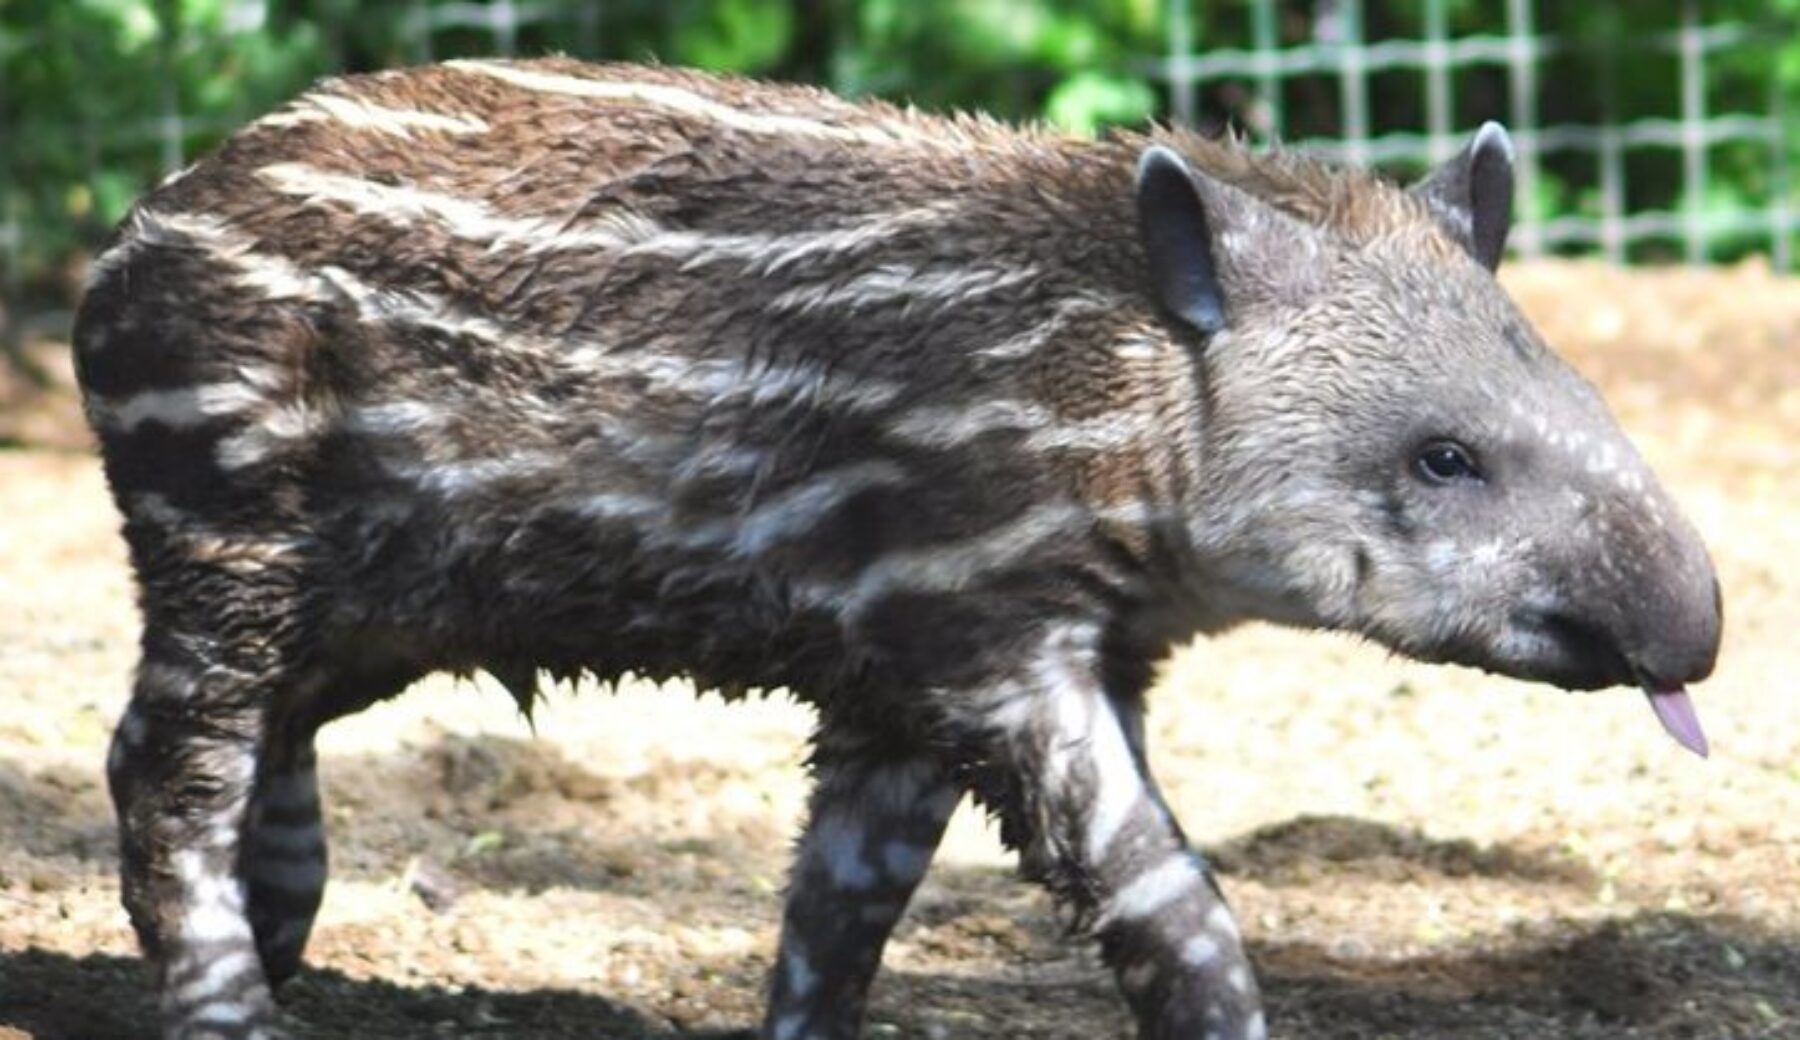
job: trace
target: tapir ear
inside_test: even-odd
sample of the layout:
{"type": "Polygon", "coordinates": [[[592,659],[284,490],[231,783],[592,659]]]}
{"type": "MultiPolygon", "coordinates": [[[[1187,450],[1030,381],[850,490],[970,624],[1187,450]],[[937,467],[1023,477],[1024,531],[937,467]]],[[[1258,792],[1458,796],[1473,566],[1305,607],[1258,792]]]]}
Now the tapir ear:
{"type": "Polygon", "coordinates": [[[1212,253],[1212,242],[1205,205],[1196,178],[1184,160],[1172,150],[1160,145],[1147,148],[1139,161],[1136,185],[1136,199],[1141,238],[1147,254],[1152,285],[1162,306],[1207,337],[1225,328],[1224,308],[1212,253]]]}
{"type": "Polygon", "coordinates": [[[1483,266],[1494,271],[1500,262],[1511,221],[1514,151],[1505,129],[1493,121],[1484,123],[1458,155],[1444,163],[1411,189],[1414,195],[1424,201],[1447,231],[1483,266]]]}

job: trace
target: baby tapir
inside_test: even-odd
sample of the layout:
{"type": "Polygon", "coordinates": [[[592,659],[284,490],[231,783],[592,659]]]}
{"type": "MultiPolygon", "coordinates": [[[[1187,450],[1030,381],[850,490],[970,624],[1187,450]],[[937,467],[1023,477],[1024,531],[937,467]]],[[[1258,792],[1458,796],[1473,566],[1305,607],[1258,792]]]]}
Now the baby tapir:
{"type": "Polygon", "coordinates": [[[1147,772],[1142,703],[1154,663],[1174,642],[1250,619],[1358,632],[1406,654],[1577,688],[1640,685],[1684,744],[1704,750],[1683,686],[1712,669],[1722,622],[1708,554],[1586,383],[1546,348],[1493,280],[1509,225],[1513,153],[1493,124],[1416,188],[1171,130],[1092,142],[672,69],[474,60],[324,83],[143,199],[95,264],[76,332],[77,363],[142,592],[142,663],[108,763],[122,834],[124,903],[159,976],[165,1037],[276,1037],[270,987],[296,972],[327,875],[312,740],[317,728],[440,670],[488,670],[529,707],[539,674],[683,676],[722,691],[784,687],[817,708],[816,789],[795,865],[763,1031],[770,1040],[855,1037],[882,948],[964,792],[996,814],[1005,840],[1097,939],[1146,1038],[1242,1040],[1266,1034],[1257,987],[1231,914],[1147,772]]]}

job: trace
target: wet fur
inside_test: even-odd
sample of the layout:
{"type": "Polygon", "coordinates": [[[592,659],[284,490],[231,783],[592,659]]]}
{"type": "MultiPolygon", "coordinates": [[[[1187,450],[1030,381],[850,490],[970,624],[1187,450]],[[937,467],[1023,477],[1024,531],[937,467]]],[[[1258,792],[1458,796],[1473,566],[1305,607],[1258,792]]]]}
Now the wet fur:
{"type": "Polygon", "coordinates": [[[1586,402],[1505,302],[1433,201],[1360,173],[1174,132],[1094,142],[675,70],[546,62],[454,64],[326,82],[143,200],[98,261],[76,332],[76,359],[142,592],[145,662],[111,759],[132,920],[161,971],[167,1036],[269,1037],[277,1027],[265,984],[295,971],[324,882],[325,851],[310,744],[316,728],[439,670],[492,672],[529,711],[540,675],[684,677],[729,692],[783,686],[819,709],[818,792],[798,861],[765,1036],[853,1036],[878,953],[962,790],[987,803],[1027,867],[1095,928],[1148,1037],[1260,1037],[1263,1019],[1234,925],[1144,770],[1141,711],[1152,663],[1175,641],[1252,617],[1363,630],[1423,656],[1453,657],[1494,630],[1494,604],[1446,600],[1457,574],[1423,578],[1391,521],[1401,494],[1371,472],[1361,499],[1306,469],[1350,443],[1384,447],[1408,401],[1379,400],[1443,360],[1398,345],[1438,321],[1450,340],[1500,346],[1525,384],[1586,402]],[[1150,291],[1132,188],[1139,155],[1156,143],[1183,154],[1204,198],[1230,328],[1207,340],[1150,291]]]}

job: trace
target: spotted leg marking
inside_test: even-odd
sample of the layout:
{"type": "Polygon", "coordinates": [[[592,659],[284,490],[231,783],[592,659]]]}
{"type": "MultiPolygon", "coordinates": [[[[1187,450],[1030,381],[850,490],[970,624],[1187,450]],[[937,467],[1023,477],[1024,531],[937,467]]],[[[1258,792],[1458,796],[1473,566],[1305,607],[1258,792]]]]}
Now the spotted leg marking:
{"type": "MultiPolygon", "coordinates": [[[[260,719],[239,672],[158,647],[142,663],[133,697],[117,728],[108,762],[109,780],[121,827],[122,897],[144,949],[157,965],[165,1040],[276,1040],[275,1013],[246,911],[245,892],[237,874],[240,835],[256,770],[260,719]]],[[[161,640],[162,647],[187,645],[188,640],[161,640]]]]}
{"type": "Polygon", "coordinates": [[[857,1038],[868,991],[887,938],[927,868],[961,792],[938,761],[924,756],[881,757],[880,749],[837,749],[829,740],[821,743],[809,821],[794,866],[763,1035],[764,1040],[853,1040],[857,1038]]]}
{"type": "Polygon", "coordinates": [[[278,986],[297,972],[327,880],[327,845],[322,823],[314,751],[309,734],[271,743],[251,800],[241,869],[248,891],[248,912],[264,971],[272,986],[278,986]]]}
{"type": "Polygon", "coordinates": [[[1021,850],[1026,873],[1043,880],[1092,925],[1136,1018],[1142,1040],[1265,1040],[1266,1030],[1254,976],[1229,909],[1203,860],[1190,848],[1147,773],[1142,754],[1141,712],[1135,700],[1109,696],[1101,680],[1095,633],[1072,627],[1049,634],[1027,673],[996,684],[985,695],[988,765],[978,775],[978,791],[1001,811],[1004,838],[1021,850]]]}

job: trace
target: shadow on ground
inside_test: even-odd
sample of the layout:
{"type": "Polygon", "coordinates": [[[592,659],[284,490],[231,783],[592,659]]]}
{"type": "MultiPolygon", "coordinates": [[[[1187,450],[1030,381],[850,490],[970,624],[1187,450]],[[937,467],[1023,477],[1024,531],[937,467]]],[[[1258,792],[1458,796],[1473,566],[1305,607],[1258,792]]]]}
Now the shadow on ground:
{"type": "MultiPolygon", "coordinates": [[[[1666,912],[1576,921],[1549,911],[1502,935],[1371,951],[1356,944],[1328,946],[1264,928],[1252,948],[1278,1035],[1302,1040],[1437,1040],[1773,1038],[1800,1036],[1800,936],[1770,933],[1745,919],[1666,912]]],[[[338,877],[393,878],[409,856],[437,849],[456,889],[522,892],[556,888],[620,893],[732,921],[779,896],[748,881],[756,871],[780,877],[787,841],[767,812],[732,812],[670,827],[658,806],[706,802],[747,779],[726,768],[694,763],[633,780],[601,777],[543,741],[448,735],[402,752],[335,760],[327,786],[350,815],[332,823],[338,877]],[[674,881],[672,864],[698,861],[718,870],[674,881]],[[470,835],[501,835],[472,849],[470,835]]],[[[871,1017],[872,1036],[1084,1040],[1126,1028],[1118,997],[1086,945],[1072,940],[1044,897],[997,868],[937,869],[898,934],[910,953],[881,979],[871,1017]]],[[[1455,901],[1504,880],[1538,890],[1592,891],[1598,880],[1587,865],[1552,848],[1474,845],[1358,818],[1300,817],[1219,844],[1208,852],[1226,875],[1300,897],[1355,902],[1370,885],[1427,887],[1455,901]]],[[[730,1035],[688,1032],[659,1012],[672,1006],[654,985],[603,993],[554,987],[505,991],[354,978],[334,969],[304,972],[282,995],[302,1037],[389,1040],[488,1036],[539,1040],[730,1035]]],[[[0,1040],[103,1040],[151,1036],[152,1002],[142,965],[129,957],[0,950],[0,1040]]],[[[83,872],[111,875],[114,844],[110,809],[98,776],[63,768],[26,770],[0,763],[0,846],[36,859],[75,859],[83,872]]],[[[751,1006],[760,969],[748,956],[699,950],[686,965],[687,976],[714,1010],[751,1006]]],[[[391,950],[356,950],[373,971],[405,977],[391,950]]]]}
{"type": "MultiPolygon", "coordinates": [[[[283,990],[281,1000],[296,1038],[393,1040],[433,1037],[504,1037],[522,1040],[558,1040],[578,1036],[623,1040],[680,1036],[725,1040],[729,1032],[682,1033],[666,1021],[603,997],[561,989],[501,992],[354,979],[332,970],[308,970],[283,990]]],[[[0,1037],[9,1026],[36,1040],[146,1040],[153,1037],[154,1006],[145,966],[135,959],[101,955],[77,958],[37,951],[0,954],[0,1037]]]]}
{"type": "Polygon", "coordinates": [[[1345,816],[1304,815],[1262,828],[1205,850],[1209,861],[1220,874],[1250,878],[1270,887],[1314,884],[1326,871],[1336,878],[1393,881],[1482,877],[1591,887],[1599,880],[1590,865],[1554,850],[1516,844],[1482,845],[1463,839],[1440,840],[1418,830],[1345,816]]]}
{"type": "MultiPolygon", "coordinates": [[[[1667,915],[1647,916],[1569,929],[1557,937],[1515,944],[1503,951],[1470,951],[1377,963],[1340,961],[1314,948],[1273,943],[1256,950],[1278,1036],[1343,1040],[1474,1038],[1788,1038],[1800,1016],[1800,938],[1759,936],[1748,922],[1667,915]]],[[[503,992],[353,979],[335,970],[308,970],[281,995],[299,1037],[411,1040],[450,1036],[558,1040],[579,1037],[627,1040],[656,1037],[734,1038],[745,1034],[716,1030],[689,1032],[635,1003],[634,994],[600,995],[561,989],[503,992]]],[[[1074,975],[1066,965],[1020,977],[896,972],[884,976],[871,1018],[884,1036],[1030,1037],[1034,1040],[1091,1039],[1096,1018],[1121,1021],[1110,984],[1095,971],[1074,975]]],[[[99,955],[78,958],[37,951],[0,953],[0,1037],[9,1027],[37,1040],[122,1040],[146,1037],[153,1006],[143,968],[133,959],[99,955]]]]}
{"type": "Polygon", "coordinates": [[[1415,958],[1350,961],[1310,945],[1265,944],[1253,952],[1262,969],[1272,1017],[1297,1037],[1377,1038],[1480,1037],[1630,1038],[1774,1038],[1796,1036],[1800,1023],[1800,937],[1764,934],[1754,923],[1732,918],[1656,913],[1578,925],[1562,922],[1494,949],[1458,949],[1415,958]]]}

